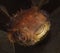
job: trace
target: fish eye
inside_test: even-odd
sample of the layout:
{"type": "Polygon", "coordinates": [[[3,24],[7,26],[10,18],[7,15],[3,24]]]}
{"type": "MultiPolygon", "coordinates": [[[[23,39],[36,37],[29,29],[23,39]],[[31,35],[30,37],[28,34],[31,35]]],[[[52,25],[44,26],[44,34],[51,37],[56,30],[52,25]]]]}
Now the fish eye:
{"type": "Polygon", "coordinates": [[[17,38],[17,40],[20,35],[19,31],[15,31],[13,34],[14,38],[17,38]]]}

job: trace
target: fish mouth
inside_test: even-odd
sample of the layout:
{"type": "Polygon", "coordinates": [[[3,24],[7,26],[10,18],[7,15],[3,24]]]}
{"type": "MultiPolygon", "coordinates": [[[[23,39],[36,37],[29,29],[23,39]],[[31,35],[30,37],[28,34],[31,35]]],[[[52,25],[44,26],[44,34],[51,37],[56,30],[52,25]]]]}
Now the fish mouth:
{"type": "Polygon", "coordinates": [[[47,22],[43,24],[42,27],[41,27],[36,31],[35,36],[34,42],[36,43],[37,42],[42,40],[43,38],[44,37],[45,37],[47,32],[50,30],[50,26],[51,26],[50,22],[47,22]]]}

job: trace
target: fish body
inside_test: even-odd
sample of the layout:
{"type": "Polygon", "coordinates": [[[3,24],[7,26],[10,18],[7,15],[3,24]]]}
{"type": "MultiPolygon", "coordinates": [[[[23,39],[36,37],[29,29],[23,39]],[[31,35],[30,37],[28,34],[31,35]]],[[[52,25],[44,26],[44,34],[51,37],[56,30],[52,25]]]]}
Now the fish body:
{"type": "Polygon", "coordinates": [[[44,11],[39,10],[39,6],[41,7],[44,2],[45,4],[45,0],[41,0],[40,6],[39,4],[38,6],[34,6],[34,5],[29,9],[23,11],[21,10],[22,11],[17,11],[16,14],[15,14],[12,16],[11,17],[5,7],[1,6],[0,7],[0,11],[1,9],[3,13],[4,12],[10,19],[10,22],[7,24],[8,26],[7,32],[9,34],[7,35],[9,40],[11,41],[9,42],[15,43],[15,42],[20,44],[23,45],[28,46],[33,45],[38,42],[42,39],[42,36],[43,38],[48,31],[49,31],[50,27],[50,22],[47,15],[45,14],[47,13],[42,12],[44,11]]]}

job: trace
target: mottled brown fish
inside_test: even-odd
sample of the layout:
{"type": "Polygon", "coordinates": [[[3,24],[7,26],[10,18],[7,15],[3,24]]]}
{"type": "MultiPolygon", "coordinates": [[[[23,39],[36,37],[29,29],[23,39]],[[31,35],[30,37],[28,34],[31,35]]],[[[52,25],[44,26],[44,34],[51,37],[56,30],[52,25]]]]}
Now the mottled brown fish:
{"type": "Polygon", "coordinates": [[[43,12],[45,11],[39,10],[39,8],[41,5],[45,0],[43,0],[39,6],[36,6],[34,5],[30,8],[24,11],[18,11],[15,15],[11,16],[6,12],[8,11],[3,8],[5,7],[1,7],[1,9],[6,15],[7,13],[7,15],[11,20],[10,24],[9,25],[8,23],[9,27],[7,30],[8,36],[8,40],[9,38],[10,42],[15,43],[15,42],[25,46],[28,46],[33,45],[39,41],[41,41],[42,37],[44,37],[47,32],[49,31],[50,27],[50,22],[47,15],[45,15],[47,14],[43,12]]]}

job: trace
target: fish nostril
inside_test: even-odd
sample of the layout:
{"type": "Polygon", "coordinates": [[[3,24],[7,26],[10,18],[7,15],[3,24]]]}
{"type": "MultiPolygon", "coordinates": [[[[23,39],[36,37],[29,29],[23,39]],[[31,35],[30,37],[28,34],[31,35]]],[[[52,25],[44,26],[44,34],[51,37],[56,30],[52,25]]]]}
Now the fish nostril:
{"type": "Polygon", "coordinates": [[[25,41],[28,43],[32,42],[31,41],[30,39],[25,41]]]}

